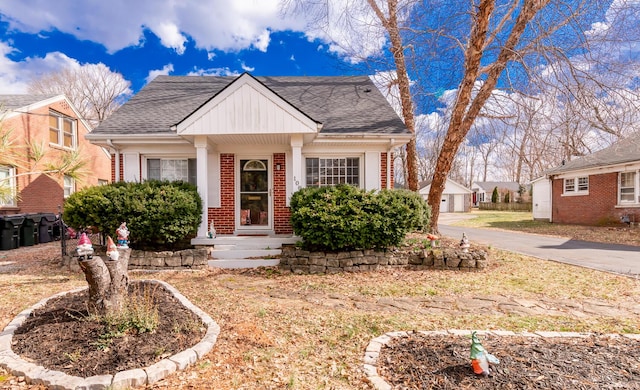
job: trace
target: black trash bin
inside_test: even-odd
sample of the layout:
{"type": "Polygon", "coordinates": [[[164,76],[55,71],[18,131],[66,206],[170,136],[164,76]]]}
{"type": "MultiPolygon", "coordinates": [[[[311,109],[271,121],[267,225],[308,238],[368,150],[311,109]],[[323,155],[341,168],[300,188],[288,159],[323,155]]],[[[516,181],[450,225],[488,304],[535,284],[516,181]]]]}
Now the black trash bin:
{"type": "Polygon", "coordinates": [[[32,219],[34,224],[33,229],[33,239],[35,244],[39,244],[40,243],[39,236],[40,222],[41,224],[42,214],[40,213],[34,213],[32,214],[27,214],[27,218],[32,219]]]}
{"type": "Polygon", "coordinates": [[[34,237],[34,226],[35,224],[33,219],[28,215],[22,215],[23,219],[20,228],[20,237],[19,246],[32,246],[35,244],[34,237]]]}
{"type": "Polygon", "coordinates": [[[8,215],[0,217],[0,238],[0,250],[9,250],[18,248],[20,245],[20,229],[22,222],[24,219],[24,215],[8,215]]]}
{"type": "Polygon", "coordinates": [[[57,223],[57,219],[55,213],[42,213],[41,216],[39,230],[38,234],[39,236],[39,243],[45,243],[50,242],[54,240],[54,227],[57,223]]]}

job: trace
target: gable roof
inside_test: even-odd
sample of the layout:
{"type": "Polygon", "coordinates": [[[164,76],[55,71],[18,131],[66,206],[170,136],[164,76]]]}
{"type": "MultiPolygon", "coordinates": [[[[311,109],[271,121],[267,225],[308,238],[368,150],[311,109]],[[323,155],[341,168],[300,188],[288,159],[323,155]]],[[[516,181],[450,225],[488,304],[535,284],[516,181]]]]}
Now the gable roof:
{"type": "MultiPolygon", "coordinates": [[[[446,178],[445,185],[445,189],[443,194],[463,194],[472,193],[472,191],[465,186],[457,182],[452,180],[453,179],[446,178]]],[[[425,195],[429,193],[432,180],[427,180],[429,181],[424,181],[419,183],[419,193],[425,195]]]]}
{"type": "MultiPolygon", "coordinates": [[[[302,76],[300,77],[253,77],[260,83],[308,117],[322,124],[321,134],[340,134],[411,135],[405,125],[368,76],[344,76],[334,77],[302,76]]],[[[104,121],[93,131],[93,135],[135,135],[164,133],[175,134],[174,126],[187,118],[232,83],[238,77],[196,76],[158,76],[116,111],[111,117],[104,121]]]]}
{"type": "Polygon", "coordinates": [[[633,162],[640,162],[640,132],[636,132],[627,137],[620,140],[608,147],[600,150],[593,153],[570,161],[560,166],[548,170],[544,172],[547,175],[554,175],[567,172],[608,166],[633,162]]]}
{"type": "Polygon", "coordinates": [[[3,115],[10,116],[17,115],[43,105],[48,104],[52,101],[58,100],[64,98],[63,95],[55,94],[0,94],[0,114],[3,115]]]}

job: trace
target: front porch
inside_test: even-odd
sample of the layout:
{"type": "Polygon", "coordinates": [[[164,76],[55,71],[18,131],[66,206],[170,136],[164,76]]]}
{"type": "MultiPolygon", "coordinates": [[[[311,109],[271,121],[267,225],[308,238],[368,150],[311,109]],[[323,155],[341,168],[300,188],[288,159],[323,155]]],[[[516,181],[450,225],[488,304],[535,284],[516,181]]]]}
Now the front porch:
{"type": "Polygon", "coordinates": [[[191,241],[195,247],[208,247],[208,266],[216,268],[254,268],[262,266],[278,266],[280,259],[282,244],[294,244],[301,239],[295,235],[283,235],[271,235],[267,236],[263,235],[258,236],[242,235],[223,235],[212,238],[196,238],[191,241]]]}

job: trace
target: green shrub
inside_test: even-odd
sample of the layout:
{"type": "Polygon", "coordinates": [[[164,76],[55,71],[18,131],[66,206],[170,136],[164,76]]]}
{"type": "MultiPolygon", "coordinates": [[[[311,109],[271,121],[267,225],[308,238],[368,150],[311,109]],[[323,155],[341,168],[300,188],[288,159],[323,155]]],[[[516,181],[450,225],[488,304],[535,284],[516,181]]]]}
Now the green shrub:
{"type": "Polygon", "coordinates": [[[123,221],[127,222],[127,226],[131,232],[130,245],[139,249],[173,249],[187,247],[189,239],[195,237],[201,220],[202,202],[195,186],[182,182],[152,181],[141,183],[129,183],[121,182],[108,185],[91,187],[71,195],[65,202],[63,217],[65,223],[72,227],[77,228],[92,226],[107,235],[115,236],[115,231],[123,221]]]}
{"type": "Polygon", "coordinates": [[[491,202],[494,203],[498,203],[499,201],[499,194],[498,189],[496,186],[493,190],[491,198],[491,202]]]}
{"type": "Polygon", "coordinates": [[[384,190],[377,192],[362,190],[349,185],[340,185],[334,187],[304,188],[293,194],[291,201],[291,221],[294,232],[303,238],[303,244],[306,248],[314,250],[339,250],[384,248],[399,245],[408,232],[425,228],[429,224],[430,208],[418,193],[405,190],[384,190]]]}

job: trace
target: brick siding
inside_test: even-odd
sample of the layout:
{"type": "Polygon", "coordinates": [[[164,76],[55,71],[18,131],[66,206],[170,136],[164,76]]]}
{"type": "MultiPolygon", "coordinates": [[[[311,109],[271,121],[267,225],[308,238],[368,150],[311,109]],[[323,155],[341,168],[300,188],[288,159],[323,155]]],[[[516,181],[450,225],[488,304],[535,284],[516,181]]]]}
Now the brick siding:
{"type": "Polygon", "coordinates": [[[208,208],[208,224],[213,220],[217,234],[233,234],[235,230],[235,154],[220,154],[221,185],[221,208],[208,208]]]}
{"type": "Polygon", "coordinates": [[[286,157],[284,153],[275,153],[273,156],[273,199],[274,219],[273,223],[275,234],[291,234],[293,231],[290,222],[290,209],[286,205],[286,157]],[[276,170],[278,164],[280,166],[280,170],[276,170]]]}
{"type": "Polygon", "coordinates": [[[562,223],[588,225],[600,225],[620,222],[620,217],[625,214],[637,214],[637,220],[640,220],[640,210],[632,209],[616,208],[618,197],[617,191],[618,187],[618,174],[614,172],[605,174],[595,175],[589,175],[589,195],[562,196],[564,183],[563,179],[554,179],[552,185],[552,214],[553,222],[562,223]]]}

